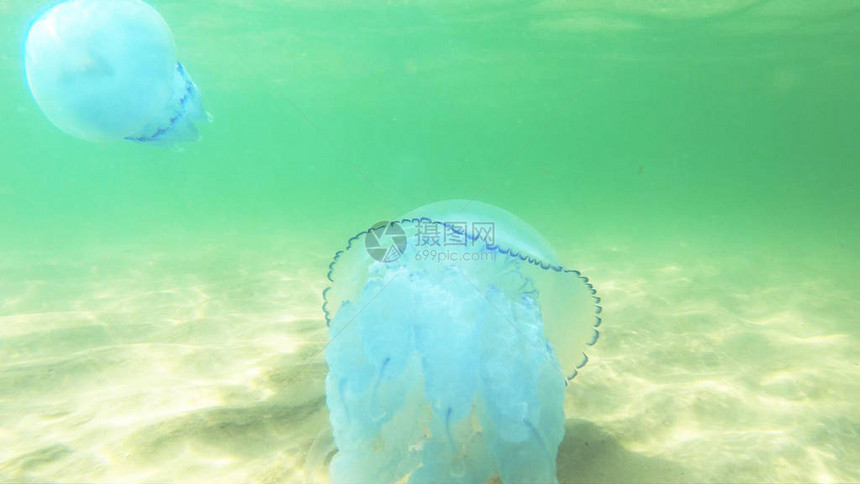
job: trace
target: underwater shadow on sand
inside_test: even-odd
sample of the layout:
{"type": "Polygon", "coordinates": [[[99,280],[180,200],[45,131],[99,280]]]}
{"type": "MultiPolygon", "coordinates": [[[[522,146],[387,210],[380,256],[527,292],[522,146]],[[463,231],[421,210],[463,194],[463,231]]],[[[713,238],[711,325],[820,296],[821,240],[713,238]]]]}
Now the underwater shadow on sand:
{"type": "Polygon", "coordinates": [[[557,460],[557,475],[560,483],[634,483],[701,482],[691,471],[675,463],[659,458],[645,456],[625,449],[616,439],[592,422],[579,419],[567,419],[565,436],[560,445],[557,460]]]}

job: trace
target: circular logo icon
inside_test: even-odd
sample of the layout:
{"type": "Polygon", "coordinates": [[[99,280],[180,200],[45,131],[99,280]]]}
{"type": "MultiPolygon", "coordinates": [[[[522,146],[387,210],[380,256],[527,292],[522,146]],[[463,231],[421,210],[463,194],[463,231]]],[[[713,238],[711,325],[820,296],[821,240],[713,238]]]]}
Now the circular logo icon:
{"type": "Polygon", "coordinates": [[[365,245],[367,253],[375,260],[386,263],[396,261],[402,256],[406,249],[407,245],[407,235],[401,226],[396,222],[380,221],[373,225],[367,232],[365,236],[365,245]]]}

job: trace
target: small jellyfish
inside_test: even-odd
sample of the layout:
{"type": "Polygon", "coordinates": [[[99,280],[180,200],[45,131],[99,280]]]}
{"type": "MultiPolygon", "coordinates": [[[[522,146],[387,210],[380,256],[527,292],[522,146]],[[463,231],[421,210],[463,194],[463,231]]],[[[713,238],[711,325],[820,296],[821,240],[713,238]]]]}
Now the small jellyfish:
{"type": "MultiPolygon", "coordinates": [[[[577,271],[565,268],[539,233],[514,215],[485,203],[454,200],[424,206],[393,222],[380,223],[350,239],[331,264],[323,308],[330,331],[325,357],[329,372],[324,383],[336,450],[328,468],[331,482],[385,483],[392,482],[428,483],[433,482],[483,483],[496,477],[503,482],[556,482],[556,454],[564,433],[564,389],[587,360],[583,350],[597,341],[600,305],[593,286],[577,271]]],[[[321,450],[316,445],[312,457],[319,466],[321,450]]]]}
{"type": "Polygon", "coordinates": [[[154,8],[140,0],[67,0],[56,5],[39,17],[30,27],[25,44],[25,69],[30,90],[40,108],[49,120],[64,132],[86,140],[103,141],[122,139],[138,142],[167,144],[183,141],[193,141],[200,138],[193,122],[208,120],[209,116],[202,106],[198,89],[176,57],[174,43],[168,24],[154,8]]]}

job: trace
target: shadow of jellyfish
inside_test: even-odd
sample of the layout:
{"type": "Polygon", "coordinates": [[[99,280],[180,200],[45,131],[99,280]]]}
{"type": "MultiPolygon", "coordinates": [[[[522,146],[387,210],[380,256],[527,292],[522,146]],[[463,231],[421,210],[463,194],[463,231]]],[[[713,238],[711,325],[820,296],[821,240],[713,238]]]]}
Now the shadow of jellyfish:
{"type": "Polygon", "coordinates": [[[318,439],[309,455],[308,473],[325,466],[326,455],[337,449],[328,467],[331,482],[385,483],[406,480],[411,483],[439,482],[482,483],[498,477],[502,482],[556,482],[556,455],[566,427],[563,406],[566,386],[587,360],[584,350],[597,341],[600,307],[594,289],[578,271],[564,268],[546,241],[532,228],[509,212],[486,204],[454,200],[427,205],[393,222],[380,223],[350,239],[345,250],[337,253],[328,273],[332,284],[323,292],[328,329],[326,394],[334,440],[318,439]]]}
{"type": "Polygon", "coordinates": [[[181,141],[193,141],[200,138],[193,122],[210,120],[202,106],[198,89],[176,58],[174,43],[169,27],[159,13],[149,5],[139,0],[68,0],[54,6],[37,19],[30,27],[25,44],[25,69],[30,90],[42,111],[51,122],[66,133],[89,141],[104,141],[122,139],[138,142],[170,144],[181,141]]]}

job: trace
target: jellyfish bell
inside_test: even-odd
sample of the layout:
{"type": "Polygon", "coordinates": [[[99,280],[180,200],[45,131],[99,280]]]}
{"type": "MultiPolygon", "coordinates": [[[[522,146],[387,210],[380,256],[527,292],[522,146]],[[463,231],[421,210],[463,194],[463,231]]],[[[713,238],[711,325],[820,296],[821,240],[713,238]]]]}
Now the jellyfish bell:
{"type": "Polygon", "coordinates": [[[523,254],[549,264],[560,266],[561,264],[555,252],[548,242],[532,227],[518,217],[500,208],[479,201],[457,200],[447,200],[426,205],[407,213],[404,217],[411,220],[418,219],[435,220],[449,225],[449,229],[455,231],[463,226],[454,226],[458,223],[467,223],[473,238],[482,238],[492,249],[500,245],[506,248],[516,248],[523,254]]]}
{"type": "MultiPolygon", "coordinates": [[[[369,273],[395,271],[405,266],[414,271],[427,271],[442,268],[456,268],[464,273],[484,277],[515,268],[531,281],[539,292],[545,334],[555,353],[566,378],[571,380],[587,360],[586,350],[597,340],[601,307],[593,285],[579,271],[562,264],[553,248],[538,231],[515,215],[500,208],[479,201],[445,200],[415,209],[392,222],[407,231],[408,248],[399,260],[383,264],[369,256],[365,244],[366,231],[350,239],[347,249],[338,253],[330,266],[329,278],[332,283],[326,291],[325,306],[328,324],[343,300],[354,301],[363,286],[356,281],[363,281],[369,273]],[[481,257],[494,260],[491,264],[481,264],[481,257]]],[[[498,285],[498,280],[487,283],[498,285]]]]}
{"type": "MultiPolygon", "coordinates": [[[[496,476],[504,482],[555,481],[555,456],[564,432],[565,387],[587,360],[584,350],[597,340],[600,306],[593,287],[579,272],[562,265],[552,248],[538,232],[513,214],[483,203],[452,200],[421,207],[391,222],[399,230],[381,230],[379,225],[350,239],[345,249],[337,253],[329,271],[330,286],[324,291],[324,307],[330,337],[325,356],[329,371],[325,384],[336,451],[329,467],[332,482],[396,482],[408,476],[410,482],[483,482],[496,476]],[[405,233],[409,241],[396,257],[373,257],[387,244],[380,234],[405,233]],[[365,239],[373,231],[373,252],[368,250],[365,239]]],[[[392,247],[403,241],[393,239],[386,241],[392,247]]]]}
{"type": "Polygon", "coordinates": [[[106,141],[120,139],[149,143],[167,143],[196,140],[199,136],[193,122],[208,120],[208,113],[203,109],[198,89],[176,58],[174,43],[168,24],[154,8],[140,0],[66,0],[54,6],[34,21],[29,30],[25,44],[25,69],[30,90],[41,110],[50,121],[64,132],[89,141],[106,141]]]}

